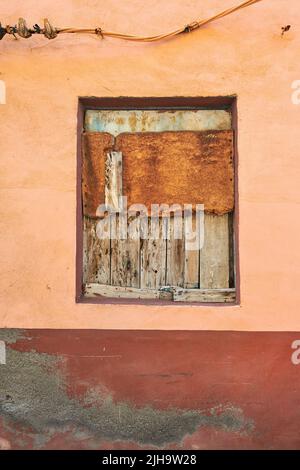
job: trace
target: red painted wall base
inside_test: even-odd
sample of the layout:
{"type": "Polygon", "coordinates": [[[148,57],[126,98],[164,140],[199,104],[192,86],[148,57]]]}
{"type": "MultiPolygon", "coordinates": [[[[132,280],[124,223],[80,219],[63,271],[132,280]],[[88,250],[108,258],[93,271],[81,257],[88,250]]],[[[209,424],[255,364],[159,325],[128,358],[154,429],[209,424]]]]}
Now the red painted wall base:
{"type": "Polygon", "coordinates": [[[6,345],[6,364],[0,364],[0,449],[149,449],[153,448],[174,449],[300,449],[299,423],[300,419],[300,367],[292,363],[292,343],[300,337],[300,333],[282,333],[123,331],[77,330],[19,330],[1,329],[0,338],[6,345]]]}

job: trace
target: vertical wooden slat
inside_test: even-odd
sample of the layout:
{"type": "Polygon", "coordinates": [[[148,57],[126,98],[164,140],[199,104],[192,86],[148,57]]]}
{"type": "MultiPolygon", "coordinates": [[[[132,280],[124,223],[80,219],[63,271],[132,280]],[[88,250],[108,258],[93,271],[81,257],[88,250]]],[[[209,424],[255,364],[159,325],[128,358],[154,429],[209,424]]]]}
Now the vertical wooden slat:
{"type": "Polygon", "coordinates": [[[229,245],[228,214],[220,216],[209,214],[205,214],[204,221],[204,244],[200,252],[200,289],[211,288],[225,288],[229,287],[229,245]]]}
{"type": "Polygon", "coordinates": [[[109,152],[107,155],[106,165],[105,194],[105,204],[118,213],[115,217],[116,223],[115,231],[115,236],[111,242],[111,284],[115,286],[134,287],[139,287],[140,281],[139,252],[140,222],[138,217],[131,218],[126,221],[125,215],[118,212],[123,211],[119,201],[122,194],[122,152],[109,152]]]}
{"type": "Polygon", "coordinates": [[[234,259],[235,261],[235,256],[234,225],[234,216],[233,212],[232,212],[228,214],[228,219],[229,241],[229,286],[230,288],[234,288],[236,284],[236,279],[235,264],[234,259]]]}
{"type": "Polygon", "coordinates": [[[110,151],[107,155],[105,166],[105,204],[115,211],[119,211],[123,208],[120,207],[120,198],[122,195],[122,153],[120,152],[110,151]]]}
{"type": "Polygon", "coordinates": [[[148,234],[143,234],[143,222],[141,225],[141,288],[147,288],[156,289],[166,284],[166,237],[164,233],[164,225],[167,219],[160,217],[154,217],[151,219],[147,219],[148,234]]]}
{"type": "MultiPolygon", "coordinates": [[[[199,278],[200,268],[199,264],[200,260],[200,255],[199,246],[195,249],[190,249],[195,247],[195,245],[200,245],[199,240],[197,241],[196,237],[200,237],[200,233],[196,234],[196,215],[191,213],[185,214],[184,225],[184,251],[185,255],[184,276],[184,288],[199,288],[199,278]]],[[[200,232],[200,228],[198,226],[198,232],[200,232]]]]}
{"type": "MultiPolygon", "coordinates": [[[[169,239],[167,241],[167,266],[166,281],[166,285],[175,286],[179,286],[183,287],[184,283],[184,263],[185,265],[184,246],[183,233],[182,234],[181,239],[176,239],[176,224],[178,224],[178,216],[169,218],[168,223],[169,227],[168,232],[169,239]]],[[[182,232],[183,232],[183,223],[182,224],[182,232]]]]}
{"type": "Polygon", "coordinates": [[[110,222],[109,217],[99,220],[92,219],[88,217],[84,217],[83,255],[83,283],[93,283],[110,284],[110,222]],[[96,227],[98,223],[102,224],[103,231],[106,233],[107,238],[99,238],[98,234],[100,234],[96,227]]]}
{"type": "Polygon", "coordinates": [[[117,231],[117,238],[111,241],[111,284],[116,286],[133,287],[140,287],[140,220],[138,216],[134,219],[128,220],[128,225],[130,225],[131,234],[134,238],[121,239],[119,235],[120,230],[119,229],[122,223],[122,216],[117,215],[116,219],[117,231]]]}

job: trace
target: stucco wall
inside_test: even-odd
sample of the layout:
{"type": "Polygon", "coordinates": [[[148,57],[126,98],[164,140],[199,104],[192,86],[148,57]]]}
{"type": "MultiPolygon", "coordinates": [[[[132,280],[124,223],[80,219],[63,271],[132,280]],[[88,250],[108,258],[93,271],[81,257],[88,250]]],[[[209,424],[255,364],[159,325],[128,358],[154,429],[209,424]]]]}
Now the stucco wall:
{"type": "MultiPolygon", "coordinates": [[[[300,330],[299,302],[300,254],[298,247],[300,225],[298,215],[300,198],[299,187],[300,168],[299,145],[300,106],[291,103],[292,83],[300,77],[299,63],[300,37],[300,9],[298,0],[264,0],[258,4],[221,20],[203,29],[167,42],[143,45],[87,36],[63,35],[52,41],[39,37],[16,41],[11,37],[5,37],[0,44],[0,79],[5,81],[7,92],[6,104],[0,106],[1,157],[0,162],[1,220],[0,236],[1,282],[0,327],[31,328],[67,328],[249,330],[300,330]],[[239,242],[241,305],[231,307],[143,306],[75,304],[75,297],[77,105],[79,96],[216,96],[233,94],[238,96],[239,202],[239,242]],[[291,23],[291,30],[281,37],[281,27],[291,23]]],[[[176,28],[197,18],[202,18],[239,2],[234,0],[182,1],[93,0],[46,0],[41,2],[12,0],[1,5],[1,20],[3,24],[14,23],[23,15],[31,25],[47,17],[57,26],[99,26],[109,30],[119,30],[134,34],[157,33],[176,28]]]]}

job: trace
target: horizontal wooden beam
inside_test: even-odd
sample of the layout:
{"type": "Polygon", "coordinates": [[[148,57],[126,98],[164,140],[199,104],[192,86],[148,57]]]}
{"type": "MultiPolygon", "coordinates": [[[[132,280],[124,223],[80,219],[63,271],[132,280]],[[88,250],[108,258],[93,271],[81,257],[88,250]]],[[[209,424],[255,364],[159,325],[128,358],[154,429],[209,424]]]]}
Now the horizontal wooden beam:
{"type": "Polygon", "coordinates": [[[115,286],[93,283],[85,284],[85,297],[90,298],[100,297],[113,298],[142,299],[173,300],[176,302],[201,302],[205,303],[209,302],[214,303],[228,303],[236,301],[236,293],[235,289],[183,289],[179,287],[166,286],[159,289],[139,288],[115,286]]]}
{"type": "Polygon", "coordinates": [[[235,302],[236,298],[236,289],[226,289],[175,289],[173,295],[173,300],[176,302],[200,302],[223,303],[230,303],[235,302]]]}
{"type": "Polygon", "coordinates": [[[165,299],[172,300],[172,292],[162,292],[158,289],[139,288],[105,285],[93,283],[85,285],[85,297],[100,297],[115,298],[138,299],[165,299]]]}

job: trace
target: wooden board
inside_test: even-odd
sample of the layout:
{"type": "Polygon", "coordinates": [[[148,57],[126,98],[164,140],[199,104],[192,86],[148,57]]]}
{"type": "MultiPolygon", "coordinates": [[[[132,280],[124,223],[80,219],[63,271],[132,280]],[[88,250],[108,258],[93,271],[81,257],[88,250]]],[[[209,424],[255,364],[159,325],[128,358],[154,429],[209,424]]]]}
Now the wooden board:
{"type": "Polygon", "coordinates": [[[110,284],[110,241],[109,237],[110,229],[110,221],[108,217],[100,221],[95,219],[84,217],[83,252],[83,283],[93,283],[110,284]],[[107,238],[99,238],[100,233],[97,229],[98,222],[107,234],[107,238]]]}
{"type": "Polygon", "coordinates": [[[184,220],[184,263],[184,287],[189,288],[199,288],[200,262],[200,225],[198,228],[196,225],[196,214],[186,213],[184,220]]]}
{"type": "Polygon", "coordinates": [[[149,288],[156,289],[166,284],[166,248],[167,246],[166,237],[164,233],[164,228],[166,219],[160,218],[147,219],[146,222],[141,220],[141,245],[140,249],[141,259],[141,280],[140,282],[141,288],[149,288]],[[143,228],[145,222],[147,225],[148,233],[147,239],[144,235],[144,231],[143,228]]]}
{"type": "MultiPolygon", "coordinates": [[[[155,232],[151,239],[150,228],[151,224],[150,220],[146,222],[148,229],[148,239],[143,239],[143,225],[141,217],[133,217],[128,220],[129,230],[134,234],[136,239],[118,240],[100,239],[97,235],[97,226],[99,231],[100,223],[110,232],[112,222],[107,219],[99,221],[84,217],[84,283],[112,284],[114,286],[132,287],[146,289],[158,289],[163,286],[183,287],[191,300],[193,291],[199,290],[199,270],[201,290],[209,289],[215,292],[220,289],[225,289],[229,288],[230,264],[229,255],[230,251],[228,215],[216,216],[205,214],[204,244],[199,256],[199,251],[185,251],[186,240],[175,240],[174,235],[174,217],[169,220],[168,230],[170,239],[166,241],[166,234],[163,234],[163,228],[168,219],[157,219],[158,226],[152,221],[154,231],[159,229],[159,238],[155,241],[155,232]]],[[[120,224],[118,216],[116,216],[116,227],[118,232],[120,224]]],[[[178,300],[186,301],[186,296],[181,296],[178,300]]]]}
{"type": "Polygon", "coordinates": [[[234,225],[234,213],[232,212],[228,214],[228,219],[229,241],[229,287],[233,289],[236,285],[236,266],[235,261],[236,257],[235,248],[234,225]]]}
{"type": "Polygon", "coordinates": [[[85,286],[85,297],[99,297],[116,298],[139,299],[160,299],[160,294],[159,290],[142,289],[138,288],[130,287],[114,286],[102,285],[95,283],[90,283],[85,286]]]}
{"type": "Polygon", "coordinates": [[[117,214],[116,219],[117,230],[116,239],[111,239],[111,283],[113,286],[136,287],[140,287],[140,223],[139,216],[133,219],[129,219],[127,227],[130,231],[132,236],[131,238],[123,239],[120,236],[120,229],[122,222],[122,218],[117,214]]]}
{"type": "Polygon", "coordinates": [[[231,303],[235,301],[236,296],[235,289],[189,289],[173,288],[172,291],[166,291],[159,289],[139,288],[104,285],[94,283],[90,283],[85,286],[85,296],[90,298],[95,297],[111,298],[161,300],[173,300],[176,302],[193,302],[226,303],[231,303]]]}
{"type": "Polygon", "coordinates": [[[166,285],[175,286],[184,286],[184,268],[185,264],[183,230],[183,223],[182,218],[176,217],[170,217],[168,221],[169,226],[168,228],[167,253],[167,264],[166,281],[166,285]],[[181,231],[181,238],[182,239],[178,238],[181,231]]]}
{"type": "Polygon", "coordinates": [[[118,211],[122,210],[122,205],[121,201],[122,193],[122,154],[123,153],[119,152],[112,151],[107,153],[105,165],[105,204],[110,211],[118,212],[118,211]]]}
{"type": "Polygon", "coordinates": [[[181,290],[179,289],[174,291],[173,296],[173,300],[176,302],[195,302],[228,303],[232,303],[236,301],[236,296],[235,289],[183,289],[181,290]]]}
{"type": "Polygon", "coordinates": [[[229,288],[229,239],[228,214],[218,216],[211,214],[205,214],[204,223],[204,243],[200,253],[200,288],[219,289],[229,288]]]}

